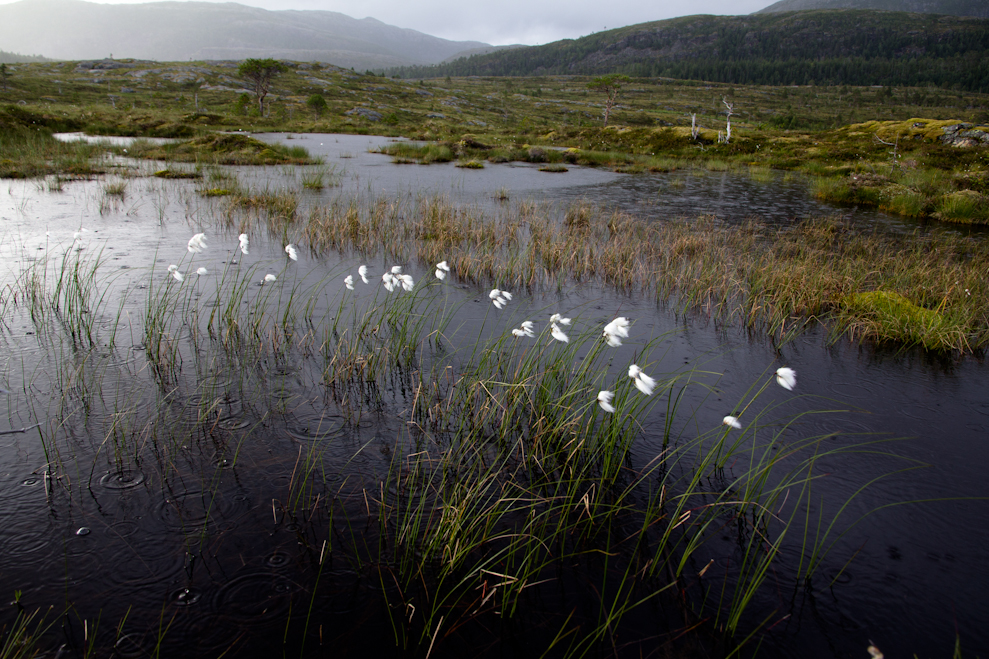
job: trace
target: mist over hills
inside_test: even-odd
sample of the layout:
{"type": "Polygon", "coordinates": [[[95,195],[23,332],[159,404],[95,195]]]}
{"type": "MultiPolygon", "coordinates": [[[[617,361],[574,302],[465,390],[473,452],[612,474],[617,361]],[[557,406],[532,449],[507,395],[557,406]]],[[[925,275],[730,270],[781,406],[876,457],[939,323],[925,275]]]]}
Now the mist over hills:
{"type": "Polygon", "coordinates": [[[25,0],[0,6],[0,45],[5,51],[39,53],[50,58],[74,60],[109,57],[177,61],[269,57],[308,61],[317,60],[360,70],[414,64],[434,64],[461,53],[491,47],[475,41],[450,41],[412,30],[392,26],[372,18],[356,19],[338,12],[302,10],[271,11],[232,3],[189,2],[155,2],[143,4],[99,4],[75,0],[25,0]]]}
{"type": "Polygon", "coordinates": [[[435,66],[397,68],[390,72],[405,77],[466,76],[513,76],[622,73],[642,77],[662,77],[748,84],[937,85],[973,91],[989,91],[989,19],[926,14],[844,9],[727,16],[698,15],[644,23],[549,44],[470,57],[435,66]]]}
{"type": "Polygon", "coordinates": [[[766,13],[813,10],[818,9],[864,9],[921,13],[927,13],[985,18],[989,18],[989,3],[984,0],[781,0],[754,13],[766,13]]]}

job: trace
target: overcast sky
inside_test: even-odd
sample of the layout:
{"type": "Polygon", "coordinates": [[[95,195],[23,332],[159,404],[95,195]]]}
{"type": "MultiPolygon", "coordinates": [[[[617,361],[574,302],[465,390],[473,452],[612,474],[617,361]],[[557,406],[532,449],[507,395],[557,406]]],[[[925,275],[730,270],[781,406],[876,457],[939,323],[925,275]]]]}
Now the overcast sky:
{"type": "MultiPolygon", "coordinates": [[[[357,18],[372,17],[392,25],[408,28],[451,40],[475,40],[497,45],[519,43],[531,45],[541,44],[565,38],[575,38],[595,32],[637,23],[693,14],[748,14],[771,4],[776,0],[697,0],[691,1],[651,0],[237,0],[242,4],[273,10],[284,9],[303,9],[336,11],[357,18]]],[[[1,5],[14,0],[0,0],[1,5]]]]}

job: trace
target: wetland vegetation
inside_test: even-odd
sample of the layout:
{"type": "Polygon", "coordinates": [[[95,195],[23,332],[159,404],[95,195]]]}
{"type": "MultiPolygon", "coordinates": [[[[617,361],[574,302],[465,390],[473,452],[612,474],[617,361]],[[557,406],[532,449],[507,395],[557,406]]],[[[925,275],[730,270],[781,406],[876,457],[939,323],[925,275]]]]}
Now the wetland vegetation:
{"type": "Polygon", "coordinates": [[[318,656],[330,646],[422,656],[713,654],[749,654],[815,585],[834,588],[854,554],[840,540],[863,516],[855,497],[885,474],[861,474],[851,491],[822,492],[828,469],[888,450],[871,437],[820,430],[808,420],[845,406],[796,392],[782,350],[803,331],[823,323],[829,336],[950,356],[981,354],[989,339],[989,246],[947,224],[892,236],[832,218],[806,218],[784,228],[755,220],[734,226],[703,217],[651,222],[585,202],[557,208],[503,195],[495,213],[432,196],[343,195],[328,202],[307,198],[337,184],[337,171],[299,147],[272,145],[234,131],[342,132],[410,137],[382,149],[399,164],[454,163],[465,170],[519,160],[566,177],[570,165],[630,172],[796,170],[816,177],[815,195],[922,218],[977,224],[986,222],[986,146],[945,144],[945,128],[986,121],[986,95],[930,88],[764,87],[637,79],[626,86],[605,129],[599,99],[579,77],[437,79],[412,83],[320,65],[292,63],[275,81],[262,117],[228,63],[168,65],[125,61],[126,67],[96,72],[66,63],[17,64],[0,115],[0,177],[38,177],[45,195],[102,175],[96,195],[100,215],[118,213],[146,181],[154,194],[181,194],[185,210],[171,218],[161,197],[141,227],[173,236],[141,250],[139,267],[116,268],[112,249],[78,226],[39,246],[11,233],[4,247],[17,256],[0,289],[0,320],[9,354],[1,379],[18,458],[3,485],[16,501],[10,518],[47,519],[44,538],[17,520],[10,550],[26,584],[50,571],[81,580],[97,551],[117,556],[124,598],[103,604],[104,585],[89,583],[86,600],[55,587],[16,594],[1,657],[30,656],[62,647],[76,655],[177,653],[211,656],[247,654],[248,643],[270,654],[318,656]],[[733,400],[722,400],[716,379],[701,366],[673,363],[671,338],[624,309],[642,302],[681,317],[747,328],[769,338],[778,354],[733,400]],[[53,131],[175,139],[119,145],[57,141],[53,131]],[[283,166],[290,185],[254,186],[231,166],[283,166]],[[735,103],[732,139],[719,139],[725,98],[735,103]],[[574,290],[593,291],[589,302],[560,306],[574,290]]]}

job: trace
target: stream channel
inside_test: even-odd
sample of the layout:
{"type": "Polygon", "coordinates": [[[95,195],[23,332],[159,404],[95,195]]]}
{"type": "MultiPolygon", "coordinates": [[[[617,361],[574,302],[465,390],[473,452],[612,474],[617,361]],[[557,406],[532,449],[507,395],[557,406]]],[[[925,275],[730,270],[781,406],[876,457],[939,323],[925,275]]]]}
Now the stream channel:
{"type": "MultiPolygon", "coordinates": [[[[40,181],[2,181],[0,189],[0,282],[5,300],[0,347],[0,595],[31,611],[50,607],[44,656],[82,656],[89,641],[99,656],[259,656],[426,656],[429,638],[397,651],[395,621],[382,613],[395,596],[377,570],[338,549],[341,521],[298,505],[300,463],[315,455],[321,477],[304,496],[339,496],[351,537],[373,538],[368,488],[390,473],[399,444],[409,441],[408,416],[414,397],[400,373],[386,379],[373,412],[354,416],[343,395],[323,385],[325,362],[303,350],[231,351],[210,341],[206,316],[221,305],[218,289],[245,272],[244,305],[280,304],[295,291],[319,290],[317,317],[333,317],[345,308],[343,277],[367,262],[375,279],[354,292],[357,301],[376,300],[391,259],[331,253],[286,261],[281,238],[254,227],[247,256],[237,251],[239,227],[226,225],[224,200],[198,196],[195,181],[109,175],[98,180],[66,182],[55,192],[40,181]],[[41,320],[24,298],[30,272],[49,289],[73,259],[97,267],[96,290],[73,322],[51,311],[41,320]],[[174,290],[183,321],[169,327],[171,370],[151,363],[145,329],[149,299],[174,290]],[[210,248],[190,256],[185,243],[205,231],[210,248]],[[106,195],[105,183],[118,180],[127,184],[123,197],[106,195]],[[184,283],[169,279],[168,264],[179,264],[184,283]]],[[[798,373],[793,393],[771,383],[757,403],[779,416],[801,415],[786,436],[821,436],[824,450],[862,446],[824,459],[812,493],[817,512],[842,513],[831,537],[837,540],[807,589],[791,583],[801,552],[787,545],[744,617],[768,625],[741,653],[765,657],[866,657],[870,643],[890,657],[948,657],[959,638],[963,657],[989,656],[989,370],[980,356],[947,358],[828,339],[826,329],[812,329],[776,348],[765,336],[656,306],[656,302],[590,285],[519,291],[498,317],[485,290],[433,278],[432,264],[400,263],[419,285],[457,304],[452,341],[496,336],[530,318],[539,321],[555,311],[575,317],[572,333],[600,336],[600,326],[618,315],[633,319],[632,335],[601,380],[610,385],[635,358],[651,373],[693,372],[673,426],[683,439],[716,429],[744,395],[784,364],[798,373]]],[[[390,140],[365,136],[278,134],[257,137],[302,146],[326,162],[338,184],[319,191],[299,191],[303,207],[348,198],[443,198],[493,214],[527,199],[559,210],[581,200],[655,221],[708,214],[730,224],[754,218],[783,226],[802,218],[837,214],[880,232],[923,231],[925,226],[865,209],[828,206],[811,198],[807,179],[775,173],[767,180],[729,172],[626,175],[579,167],[552,174],[526,163],[489,164],[482,170],[392,164],[390,157],[368,151],[390,140]]],[[[594,589],[577,584],[531,597],[515,616],[532,616],[536,630],[485,618],[439,636],[430,656],[539,656],[567,615],[552,616],[594,589]]],[[[627,617],[614,654],[660,656],[670,639],[663,625],[679,614],[649,604],[627,617]]],[[[727,528],[697,553],[694,574],[709,561],[707,598],[734,584],[739,536],[727,528]]],[[[627,462],[639,469],[662,453],[667,404],[662,399],[646,412],[627,462]]],[[[229,168],[244,187],[299,190],[304,167],[229,168]]],[[[683,652],[712,652],[703,634],[683,652]]],[[[154,164],[118,159],[117,164],[153,173],[154,164]]],[[[694,594],[691,606],[708,614],[718,608],[694,594]]],[[[0,624],[11,626],[19,606],[0,612],[0,624]]]]}

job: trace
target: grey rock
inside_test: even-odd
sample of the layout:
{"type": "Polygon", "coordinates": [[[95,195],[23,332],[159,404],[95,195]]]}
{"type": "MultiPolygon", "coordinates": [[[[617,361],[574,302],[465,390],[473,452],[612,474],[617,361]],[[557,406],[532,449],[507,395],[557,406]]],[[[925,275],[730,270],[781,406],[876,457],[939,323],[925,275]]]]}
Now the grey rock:
{"type": "Polygon", "coordinates": [[[345,112],[345,115],[349,116],[353,116],[355,115],[373,122],[381,121],[382,114],[368,108],[358,107],[345,112]]]}

